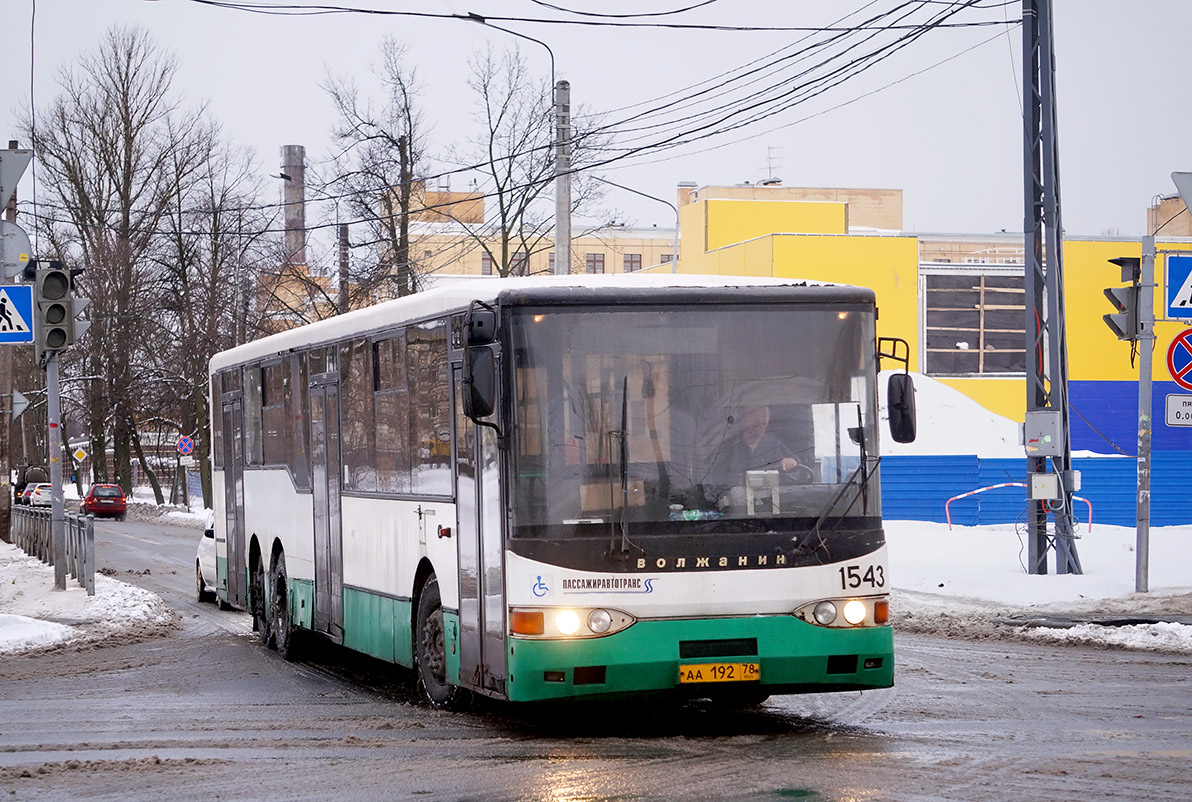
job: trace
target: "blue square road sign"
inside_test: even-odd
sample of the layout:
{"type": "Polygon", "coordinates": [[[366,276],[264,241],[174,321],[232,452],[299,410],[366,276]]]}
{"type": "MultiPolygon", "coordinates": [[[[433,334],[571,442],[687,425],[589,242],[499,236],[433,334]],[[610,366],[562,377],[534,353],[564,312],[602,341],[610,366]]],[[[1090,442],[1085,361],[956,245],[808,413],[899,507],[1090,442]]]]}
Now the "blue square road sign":
{"type": "Polygon", "coordinates": [[[33,312],[32,285],[0,285],[0,344],[32,343],[34,339],[33,329],[34,321],[33,312]]]}

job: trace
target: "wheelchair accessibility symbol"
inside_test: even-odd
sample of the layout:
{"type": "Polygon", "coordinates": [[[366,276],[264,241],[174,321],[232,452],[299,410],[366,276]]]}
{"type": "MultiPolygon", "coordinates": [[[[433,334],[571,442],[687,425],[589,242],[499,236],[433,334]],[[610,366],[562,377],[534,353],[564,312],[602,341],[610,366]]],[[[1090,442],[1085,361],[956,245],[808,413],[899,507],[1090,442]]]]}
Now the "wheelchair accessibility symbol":
{"type": "Polygon", "coordinates": [[[536,597],[542,598],[549,592],[549,588],[543,581],[542,577],[539,575],[536,582],[532,587],[532,591],[536,597]]]}

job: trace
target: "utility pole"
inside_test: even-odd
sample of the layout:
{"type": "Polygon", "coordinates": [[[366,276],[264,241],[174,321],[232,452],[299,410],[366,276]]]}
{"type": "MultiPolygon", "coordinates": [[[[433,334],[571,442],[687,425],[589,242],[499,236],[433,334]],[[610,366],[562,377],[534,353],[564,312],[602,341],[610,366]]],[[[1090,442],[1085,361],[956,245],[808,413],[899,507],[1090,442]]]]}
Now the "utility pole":
{"type": "Polygon", "coordinates": [[[1152,412],[1152,366],[1154,339],[1154,277],[1155,237],[1146,235],[1142,240],[1142,250],[1138,315],[1138,334],[1140,361],[1138,416],[1137,522],[1136,541],[1136,592],[1149,592],[1149,550],[1152,412]]]}
{"type": "Polygon", "coordinates": [[[1025,206],[1024,220],[1027,402],[1024,434],[1029,476],[1028,573],[1046,575],[1048,546],[1054,546],[1056,574],[1082,573],[1075,545],[1072,499],[1079,486],[1079,472],[1072,471],[1068,404],[1066,330],[1063,290],[1061,204],[1060,200],[1053,21],[1050,0],[1023,0],[1024,170],[1025,206]],[[1049,511],[1055,519],[1054,537],[1048,538],[1047,519],[1049,511]],[[1054,469],[1046,470],[1049,458],[1054,469]]]}
{"type": "MultiPolygon", "coordinates": [[[[0,490],[0,540],[11,542],[12,469],[11,458],[10,432],[12,420],[12,404],[14,383],[13,376],[13,351],[9,348],[0,346],[0,490]]],[[[5,216],[7,222],[15,224],[17,217],[17,195],[14,188],[13,196],[8,200],[5,216]]],[[[8,144],[9,150],[18,150],[19,141],[10,140],[8,144]]]]}
{"type": "Polygon", "coordinates": [[[62,483],[62,438],[60,428],[60,411],[58,353],[50,352],[46,359],[47,418],[47,441],[51,489],[51,535],[55,574],[55,587],[60,590],[66,590],[67,561],[66,556],[64,502],[62,483]]]}
{"type": "Polygon", "coordinates": [[[338,227],[339,253],[339,269],[338,310],[341,315],[349,312],[349,229],[348,224],[340,223],[338,227]]]}
{"type": "Polygon", "coordinates": [[[559,80],[555,85],[555,143],[556,209],[554,274],[569,275],[571,266],[571,183],[570,179],[571,165],[570,86],[567,80],[559,80]]]}
{"type": "MultiPolygon", "coordinates": [[[[17,187],[20,179],[32,158],[32,152],[19,150],[19,142],[10,140],[8,150],[0,152],[0,203],[6,207],[5,218],[0,225],[0,275],[5,283],[23,274],[31,256],[28,235],[16,224],[17,210],[17,187]]],[[[8,542],[11,538],[11,449],[10,434],[13,408],[13,353],[7,345],[0,345],[0,540],[8,542]]]]}

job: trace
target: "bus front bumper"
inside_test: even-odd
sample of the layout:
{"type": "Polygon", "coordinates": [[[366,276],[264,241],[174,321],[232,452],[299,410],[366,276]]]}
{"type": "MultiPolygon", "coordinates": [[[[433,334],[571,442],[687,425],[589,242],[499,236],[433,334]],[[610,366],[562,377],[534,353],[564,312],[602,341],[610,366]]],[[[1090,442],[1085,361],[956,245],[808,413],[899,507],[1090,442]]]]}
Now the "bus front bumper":
{"type": "Polygon", "coordinates": [[[558,640],[509,639],[506,692],[511,701],[529,701],[647,695],[702,697],[828,692],[882,688],[893,686],[893,639],[891,626],[844,629],[816,627],[792,616],[754,616],[728,619],[640,620],[621,632],[604,637],[558,640]],[[750,674],[745,680],[724,680],[729,675],[740,676],[750,674]],[[755,679],[750,665],[758,666],[755,679]]]}

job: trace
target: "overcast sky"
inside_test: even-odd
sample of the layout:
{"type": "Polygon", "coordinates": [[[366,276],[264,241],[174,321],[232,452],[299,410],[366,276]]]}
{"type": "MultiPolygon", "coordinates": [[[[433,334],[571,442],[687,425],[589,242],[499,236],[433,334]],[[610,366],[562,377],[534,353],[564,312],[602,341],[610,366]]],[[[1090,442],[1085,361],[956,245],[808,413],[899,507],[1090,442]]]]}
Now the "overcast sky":
{"type": "MultiPolygon", "coordinates": [[[[904,190],[904,225],[910,231],[970,233],[1022,229],[1021,27],[1016,25],[935,31],[814,100],[720,139],[610,165],[601,173],[611,180],[673,202],[678,181],[725,185],[777,176],[788,185],[897,188],[904,190]]],[[[292,17],[251,14],[183,0],[6,0],[0,8],[6,69],[0,87],[0,133],[5,141],[16,137],[15,110],[29,103],[30,84],[40,109],[55,96],[57,70],[94,46],[102,30],[115,23],[142,25],[181,61],[176,89],[186,101],[205,101],[228,135],[256,151],[263,175],[278,172],[278,146],[303,143],[312,164],[328,156],[331,109],[318,84],[327,73],[357,78],[365,88],[383,33],[409,43],[424,89],[421,104],[431,129],[431,154],[442,157],[470,131],[467,60],[477,48],[520,46],[524,59],[548,81],[551,65],[545,48],[474,22],[356,14],[292,17]]],[[[1153,196],[1174,193],[1170,171],[1192,169],[1187,41],[1192,25],[1192,3],[1182,0],[1055,0],[1063,216],[1068,234],[1139,236],[1153,196]]],[[[595,112],[612,112],[713,78],[798,40],[804,33],[665,30],[502,22],[505,26],[544,41],[554,53],[557,77],[571,81],[573,103],[595,112]]],[[[866,15],[893,8],[899,1],[719,0],[696,10],[652,21],[744,26],[823,26],[867,5],[866,15]]],[[[343,0],[346,5],[448,14],[577,19],[526,0],[343,0]]],[[[666,206],[613,189],[604,204],[633,224],[670,227],[675,219],[666,206]]],[[[700,0],[553,0],[558,5],[617,13],[675,10],[700,0]]],[[[1022,9],[1014,2],[959,19],[1015,19],[1022,9]]],[[[468,177],[456,175],[452,187],[467,187],[468,177]]]]}

